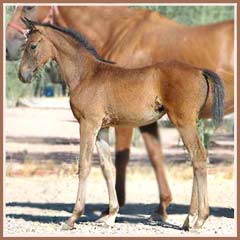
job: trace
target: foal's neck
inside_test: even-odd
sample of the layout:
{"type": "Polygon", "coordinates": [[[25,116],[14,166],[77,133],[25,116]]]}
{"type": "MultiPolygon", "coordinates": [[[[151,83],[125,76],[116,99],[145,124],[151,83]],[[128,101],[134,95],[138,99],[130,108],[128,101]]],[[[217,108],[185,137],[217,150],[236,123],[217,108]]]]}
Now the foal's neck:
{"type": "Polygon", "coordinates": [[[60,34],[62,39],[56,38],[52,40],[56,51],[55,52],[54,60],[58,63],[60,68],[63,75],[64,80],[67,84],[70,90],[70,92],[74,90],[77,85],[82,81],[90,77],[91,74],[93,74],[94,70],[98,63],[92,55],[82,46],[74,40],[69,36],[63,36],[63,34],[60,34]]]}

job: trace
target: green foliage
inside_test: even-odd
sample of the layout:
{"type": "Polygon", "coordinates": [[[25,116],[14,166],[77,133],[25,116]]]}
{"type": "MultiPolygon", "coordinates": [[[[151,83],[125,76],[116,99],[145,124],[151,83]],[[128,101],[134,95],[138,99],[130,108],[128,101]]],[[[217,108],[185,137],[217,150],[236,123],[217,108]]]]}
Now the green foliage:
{"type": "MultiPolygon", "coordinates": [[[[203,143],[206,149],[208,149],[211,138],[214,134],[216,130],[216,128],[211,120],[201,119],[198,121],[198,130],[201,140],[203,143]]],[[[231,118],[226,118],[228,119],[224,119],[224,121],[223,125],[219,128],[217,130],[218,132],[227,133],[225,132],[229,133],[234,134],[234,120],[231,118]]]]}
{"type": "Polygon", "coordinates": [[[37,72],[35,76],[34,76],[31,84],[23,84],[18,78],[18,76],[19,62],[6,62],[6,97],[8,101],[7,102],[8,106],[15,106],[17,100],[25,96],[33,96],[34,91],[37,81],[41,80],[43,76],[42,72],[44,71],[41,69],[37,72]]]}
{"type": "Polygon", "coordinates": [[[140,138],[141,134],[139,128],[135,128],[133,132],[132,140],[133,146],[138,147],[142,144],[142,139],[140,138]]]}
{"type": "Polygon", "coordinates": [[[13,106],[15,105],[17,100],[22,97],[27,95],[31,95],[32,89],[32,85],[26,84],[21,83],[18,79],[17,73],[18,71],[18,67],[19,63],[17,62],[6,62],[6,97],[8,101],[7,104],[11,106],[13,106]]]}
{"type": "Polygon", "coordinates": [[[6,12],[5,17],[5,26],[6,26],[10,19],[12,14],[13,14],[14,8],[16,7],[12,6],[7,6],[5,9],[6,12]]]}
{"type": "Polygon", "coordinates": [[[232,19],[234,18],[234,7],[232,6],[149,6],[145,7],[146,6],[142,7],[147,9],[155,11],[159,11],[162,15],[164,15],[180,23],[181,23],[189,25],[198,25],[218,22],[221,21],[232,19]]]}
{"type": "Polygon", "coordinates": [[[208,149],[210,140],[210,138],[214,133],[216,129],[213,123],[208,121],[209,120],[200,119],[198,122],[198,130],[201,140],[204,145],[206,149],[208,149]]]}

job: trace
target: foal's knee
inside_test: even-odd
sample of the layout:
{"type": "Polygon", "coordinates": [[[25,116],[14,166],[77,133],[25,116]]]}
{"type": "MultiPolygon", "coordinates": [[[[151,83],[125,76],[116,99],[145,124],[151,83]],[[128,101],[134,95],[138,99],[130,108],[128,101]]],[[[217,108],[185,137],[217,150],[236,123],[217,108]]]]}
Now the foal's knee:
{"type": "Polygon", "coordinates": [[[101,166],[103,173],[106,177],[113,175],[115,176],[116,173],[116,169],[112,162],[108,162],[104,161],[105,162],[101,162],[101,166]]]}
{"type": "Polygon", "coordinates": [[[78,176],[80,180],[85,180],[89,174],[90,173],[91,165],[92,164],[89,163],[85,164],[81,164],[79,165],[78,176]]]}

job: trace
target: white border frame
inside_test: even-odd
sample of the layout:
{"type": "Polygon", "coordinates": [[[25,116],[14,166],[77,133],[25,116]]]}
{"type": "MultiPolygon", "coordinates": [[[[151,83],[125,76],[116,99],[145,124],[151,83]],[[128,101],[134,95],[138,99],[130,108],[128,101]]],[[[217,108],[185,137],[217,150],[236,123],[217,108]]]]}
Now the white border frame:
{"type": "MultiPolygon", "coordinates": [[[[52,3],[37,3],[34,5],[39,6],[53,5],[64,6],[117,6],[181,6],[234,6],[234,173],[235,189],[238,190],[237,185],[237,124],[238,126],[237,119],[237,3],[52,3]]],[[[6,76],[6,64],[5,43],[6,45],[5,36],[6,24],[5,19],[6,9],[5,11],[6,6],[12,6],[33,5],[33,3],[3,3],[3,174],[3,227],[4,229],[6,219],[5,208],[6,203],[4,198],[5,194],[5,182],[6,168],[5,164],[6,160],[5,147],[5,142],[6,138],[5,133],[5,125],[4,121],[6,100],[6,76]]],[[[182,235],[165,235],[161,236],[149,235],[142,236],[132,235],[109,235],[111,236],[97,235],[91,237],[237,237],[237,190],[235,193],[235,206],[234,210],[235,226],[235,235],[206,235],[200,234],[182,235]]],[[[90,237],[88,236],[81,236],[73,234],[72,235],[62,232],[62,234],[49,235],[39,234],[38,235],[34,234],[23,235],[6,234],[3,228],[3,237],[90,237]]]]}

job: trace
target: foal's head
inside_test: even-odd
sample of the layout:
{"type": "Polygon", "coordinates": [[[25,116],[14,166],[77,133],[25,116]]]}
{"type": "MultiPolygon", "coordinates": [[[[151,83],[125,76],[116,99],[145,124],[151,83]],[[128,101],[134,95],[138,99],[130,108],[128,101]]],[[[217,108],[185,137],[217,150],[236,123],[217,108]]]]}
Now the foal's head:
{"type": "Polygon", "coordinates": [[[22,82],[26,83],[30,83],[33,76],[35,72],[53,57],[53,45],[47,36],[44,28],[43,27],[39,27],[32,24],[25,19],[24,22],[30,30],[27,34],[27,39],[19,70],[19,78],[22,82]]]}
{"type": "Polygon", "coordinates": [[[59,37],[56,32],[61,33],[69,37],[77,43],[77,45],[72,45],[77,49],[79,48],[75,46],[79,46],[86,51],[90,53],[95,59],[95,60],[100,62],[114,64],[114,62],[109,61],[102,58],[98,53],[90,42],[81,34],[71,29],[66,28],[62,28],[54,25],[48,24],[39,23],[31,21],[25,18],[23,21],[26,25],[28,29],[30,29],[26,36],[27,36],[27,40],[19,70],[19,79],[23,82],[27,83],[31,82],[31,80],[35,72],[41,67],[50,59],[54,59],[57,55],[57,51],[55,47],[56,44],[60,45],[65,44],[61,42],[67,40],[59,37]],[[49,29],[49,31],[46,30],[49,29]]]}

